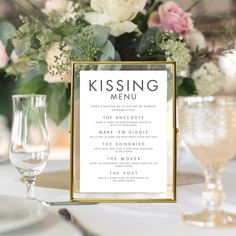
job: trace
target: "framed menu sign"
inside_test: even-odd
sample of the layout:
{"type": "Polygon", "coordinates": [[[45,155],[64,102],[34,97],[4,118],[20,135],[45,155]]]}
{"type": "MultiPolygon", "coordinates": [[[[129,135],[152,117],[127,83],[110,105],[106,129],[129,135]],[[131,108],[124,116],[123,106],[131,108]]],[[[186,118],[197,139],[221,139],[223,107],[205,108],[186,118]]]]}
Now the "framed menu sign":
{"type": "Polygon", "coordinates": [[[176,198],[176,115],[175,66],[175,62],[72,62],[72,71],[73,75],[71,101],[72,108],[71,137],[71,201],[102,202],[174,202],[176,198]]]}

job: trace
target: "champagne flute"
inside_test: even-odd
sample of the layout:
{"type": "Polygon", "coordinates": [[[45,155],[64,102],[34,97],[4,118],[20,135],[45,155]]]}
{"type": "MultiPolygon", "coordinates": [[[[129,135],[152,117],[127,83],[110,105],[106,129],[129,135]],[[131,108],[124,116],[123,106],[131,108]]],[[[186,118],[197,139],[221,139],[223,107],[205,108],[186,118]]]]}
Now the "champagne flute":
{"type": "Polygon", "coordinates": [[[34,199],[34,187],[36,176],[40,174],[45,167],[49,152],[49,141],[47,129],[46,114],[46,95],[13,95],[13,119],[9,150],[9,154],[11,162],[16,169],[22,174],[24,181],[26,185],[27,195],[28,198],[34,199]]]}
{"type": "Polygon", "coordinates": [[[188,146],[196,158],[200,161],[204,168],[205,180],[205,187],[203,191],[202,196],[206,203],[206,207],[201,213],[191,214],[186,214],[182,217],[184,221],[192,225],[202,227],[223,227],[236,226],[236,215],[225,211],[222,208],[222,203],[225,197],[225,193],[222,186],[222,170],[225,165],[234,155],[236,151],[236,96],[223,96],[197,97],[179,97],[179,115],[180,133],[188,146]]]}

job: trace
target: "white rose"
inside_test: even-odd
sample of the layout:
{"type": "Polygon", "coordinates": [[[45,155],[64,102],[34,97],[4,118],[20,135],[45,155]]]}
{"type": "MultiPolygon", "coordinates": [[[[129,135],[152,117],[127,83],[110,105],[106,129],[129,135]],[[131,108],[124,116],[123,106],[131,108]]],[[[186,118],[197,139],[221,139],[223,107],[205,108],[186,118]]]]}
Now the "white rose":
{"type": "Polygon", "coordinates": [[[0,41],[0,68],[2,68],[6,67],[7,63],[8,65],[9,59],[9,58],[7,54],[5,45],[1,42],[3,41],[0,41]]]}
{"type": "Polygon", "coordinates": [[[64,46],[62,51],[61,45],[58,41],[57,43],[54,43],[47,53],[46,60],[48,67],[48,73],[45,74],[44,79],[46,81],[50,83],[66,82],[70,82],[70,64],[69,66],[70,60],[68,55],[68,51],[72,48],[70,46],[66,45],[64,46]]]}
{"type": "Polygon", "coordinates": [[[205,38],[203,34],[195,28],[193,28],[190,32],[188,36],[187,37],[188,41],[189,39],[189,43],[191,51],[195,52],[197,49],[200,50],[206,48],[207,46],[205,38]]]}
{"type": "Polygon", "coordinates": [[[137,25],[130,21],[134,19],[138,12],[142,11],[144,8],[147,0],[91,0],[91,8],[96,12],[85,13],[85,20],[91,24],[95,24],[110,27],[112,36],[119,36],[126,32],[129,33],[133,31],[137,28],[137,25]]]}
{"type": "Polygon", "coordinates": [[[223,55],[219,56],[219,66],[221,70],[227,77],[227,78],[235,80],[236,78],[236,46],[235,44],[235,49],[232,49],[224,52],[223,55]]]}
{"type": "Polygon", "coordinates": [[[67,0],[47,0],[44,7],[43,12],[48,14],[52,12],[53,11],[66,12],[69,1],[67,0]]]}

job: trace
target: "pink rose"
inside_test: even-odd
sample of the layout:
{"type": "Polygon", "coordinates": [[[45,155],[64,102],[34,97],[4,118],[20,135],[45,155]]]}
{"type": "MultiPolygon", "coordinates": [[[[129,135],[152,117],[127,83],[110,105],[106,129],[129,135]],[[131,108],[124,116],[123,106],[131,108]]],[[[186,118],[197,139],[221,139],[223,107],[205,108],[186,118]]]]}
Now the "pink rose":
{"type": "Polygon", "coordinates": [[[7,54],[5,45],[1,42],[3,41],[0,41],[0,68],[2,68],[6,67],[7,63],[8,65],[9,59],[9,58],[7,54]]]}
{"type": "Polygon", "coordinates": [[[148,24],[149,27],[159,27],[161,30],[166,31],[173,31],[178,33],[184,36],[189,32],[189,30],[193,28],[193,22],[191,18],[189,13],[186,12],[182,9],[175,3],[171,1],[167,1],[160,6],[157,12],[152,13],[149,19],[148,24]]]}

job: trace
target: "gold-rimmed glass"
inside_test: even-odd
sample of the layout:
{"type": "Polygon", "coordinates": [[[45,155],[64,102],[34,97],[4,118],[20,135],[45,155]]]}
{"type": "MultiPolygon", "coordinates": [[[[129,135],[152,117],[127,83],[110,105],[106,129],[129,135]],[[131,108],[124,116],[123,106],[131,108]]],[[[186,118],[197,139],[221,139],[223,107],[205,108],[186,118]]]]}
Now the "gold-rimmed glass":
{"type": "Polygon", "coordinates": [[[202,227],[223,227],[236,226],[236,214],[228,213],[222,209],[222,204],[225,197],[225,193],[222,186],[222,172],[225,165],[234,155],[236,152],[236,96],[220,96],[200,97],[196,96],[194,97],[182,97],[178,98],[179,110],[179,116],[180,134],[196,158],[200,161],[204,168],[205,180],[205,185],[202,196],[206,204],[205,208],[202,212],[194,214],[186,214],[182,217],[184,221],[192,225],[202,227]]]}

